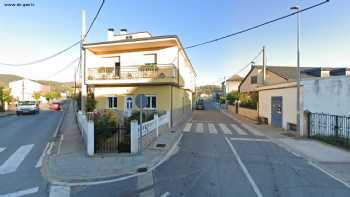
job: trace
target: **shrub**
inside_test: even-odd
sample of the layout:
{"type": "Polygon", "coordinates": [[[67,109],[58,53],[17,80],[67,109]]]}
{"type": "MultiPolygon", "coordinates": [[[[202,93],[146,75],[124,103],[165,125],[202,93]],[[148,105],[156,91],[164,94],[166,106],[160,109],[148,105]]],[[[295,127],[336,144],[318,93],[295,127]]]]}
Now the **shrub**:
{"type": "Polygon", "coordinates": [[[240,103],[240,107],[244,107],[252,109],[257,109],[257,102],[253,100],[244,100],[246,101],[241,101],[240,103]]]}
{"type": "Polygon", "coordinates": [[[238,91],[235,91],[228,93],[226,97],[227,102],[231,105],[235,104],[236,100],[239,100],[239,93],[238,91]]]}

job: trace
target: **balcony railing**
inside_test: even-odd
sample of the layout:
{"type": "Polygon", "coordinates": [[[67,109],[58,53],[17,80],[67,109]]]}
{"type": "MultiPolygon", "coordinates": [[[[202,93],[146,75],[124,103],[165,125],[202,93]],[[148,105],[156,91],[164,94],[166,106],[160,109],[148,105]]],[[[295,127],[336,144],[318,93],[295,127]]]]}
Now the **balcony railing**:
{"type": "Polygon", "coordinates": [[[172,79],[176,78],[176,67],[172,64],[145,64],[147,65],[127,66],[121,66],[119,71],[113,67],[109,67],[87,68],[87,80],[123,80],[146,79],[172,79]]]}

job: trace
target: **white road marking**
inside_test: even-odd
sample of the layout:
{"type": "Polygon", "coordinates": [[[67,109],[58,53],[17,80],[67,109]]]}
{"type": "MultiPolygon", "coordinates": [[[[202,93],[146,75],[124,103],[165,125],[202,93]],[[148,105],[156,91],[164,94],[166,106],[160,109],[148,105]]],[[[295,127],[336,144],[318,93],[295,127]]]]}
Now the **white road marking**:
{"type": "Polygon", "coordinates": [[[51,155],[51,153],[53,146],[54,142],[50,142],[49,145],[49,149],[48,147],[47,154],[50,155],[51,155]]]}
{"type": "Polygon", "coordinates": [[[42,163],[44,156],[46,153],[49,146],[49,144],[48,142],[40,157],[38,161],[39,162],[37,162],[35,167],[37,168],[42,166],[42,163]]]}
{"type": "Polygon", "coordinates": [[[182,130],[185,132],[190,132],[192,125],[192,123],[187,123],[184,129],[182,130]]]}
{"type": "Polygon", "coordinates": [[[139,197],[154,197],[155,195],[155,193],[153,187],[153,179],[152,172],[148,172],[150,173],[145,173],[145,174],[138,177],[137,180],[137,188],[143,192],[139,193],[139,197]]]}
{"type": "Polygon", "coordinates": [[[314,167],[324,173],[332,178],[337,181],[341,183],[347,187],[348,188],[350,188],[350,185],[344,181],[338,178],[332,174],[322,168],[315,163],[311,161],[308,161],[308,164],[314,167]]]}
{"type": "Polygon", "coordinates": [[[171,194],[168,192],[167,192],[163,194],[162,193],[161,197],[167,197],[171,194]]]}
{"type": "Polygon", "coordinates": [[[235,138],[231,137],[230,139],[234,141],[248,141],[263,142],[272,142],[268,139],[261,139],[247,138],[235,138]]]}
{"type": "Polygon", "coordinates": [[[209,133],[216,134],[218,133],[216,127],[215,129],[215,125],[213,123],[209,123],[208,125],[209,131],[209,133]]]}
{"type": "Polygon", "coordinates": [[[260,136],[265,136],[260,132],[258,131],[254,128],[245,124],[241,124],[242,126],[243,127],[253,134],[253,135],[260,136]]]}
{"type": "Polygon", "coordinates": [[[219,125],[222,130],[224,134],[232,134],[230,130],[225,124],[221,123],[219,125]]]}
{"type": "Polygon", "coordinates": [[[57,154],[59,155],[61,150],[61,147],[64,137],[63,133],[60,138],[60,140],[58,146],[57,154]]]}
{"type": "Polygon", "coordinates": [[[262,192],[261,194],[260,190],[251,176],[248,170],[242,161],[239,155],[234,147],[227,137],[225,137],[225,139],[233,153],[236,159],[244,173],[247,178],[253,189],[256,194],[257,197],[263,197],[262,192]]]}
{"type": "Polygon", "coordinates": [[[39,191],[39,187],[35,187],[33,188],[28,189],[20,191],[19,191],[12,193],[11,193],[0,195],[0,197],[18,197],[31,194],[35,193],[39,191]]]}
{"type": "Polygon", "coordinates": [[[69,197],[70,195],[70,187],[66,186],[51,186],[50,189],[49,197],[69,197]]]}
{"type": "Polygon", "coordinates": [[[0,153],[6,150],[6,148],[4,147],[0,147],[0,153]]]}
{"type": "Polygon", "coordinates": [[[240,127],[235,124],[230,124],[231,127],[240,135],[247,135],[247,133],[240,128],[240,127]]]}
{"type": "Polygon", "coordinates": [[[198,123],[196,127],[196,132],[199,133],[203,133],[204,131],[203,127],[203,123],[198,123]]]}
{"type": "Polygon", "coordinates": [[[15,172],[24,159],[29,153],[32,149],[34,145],[32,144],[28,145],[24,145],[22,146],[5,161],[0,167],[0,174],[6,174],[10,173],[15,172]]]}

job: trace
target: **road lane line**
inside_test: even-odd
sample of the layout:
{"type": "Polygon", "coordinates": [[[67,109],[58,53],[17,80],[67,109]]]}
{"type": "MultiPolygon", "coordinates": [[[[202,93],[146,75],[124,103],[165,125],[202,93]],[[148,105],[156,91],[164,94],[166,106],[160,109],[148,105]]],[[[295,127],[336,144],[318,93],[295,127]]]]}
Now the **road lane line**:
{"type": "Polygon", "coordinates": [[[42,162],[45,155],[49,146],[49,144],[48,142],[40,157],[38,161],[39,162],[37,162],[35,167],[37,168],[42,166],[42,162]]]}
{"type": "Polygon", "coordinates": [[[46,153],[49,155],[51,155],[51,153],[53,146],[54,142],[50,142],[49,145],[49,147],[46,153]]]}
{"type": "Polygon", "coordinates": [[[6,148],[4,147],[0,147],[0,153],[6,150],[6,148]]]}
{"type": "Polygon", "coordinates": [[[261,194],[260,190],[251,176],[248,170],[242,161],[239,155],[233,145],[227,137],[225,137],[225,139],[233,153],[236,159],[244,173],[247,178],[253,189],[256,194],[257,197],[263,197],[262,192],[261,194]]]}
{"type": "Polygon", "coordinates": [[[237,141],[248,141],[263,142],[272,142],[268,139],[262,139],[248,138],[235,138],[231,137],[230,140],[237,141]]]}
{"type": "Polygon", "coordinates": [[[185,132],[190,132],[192,125],[192,123],[187,123],[184,129],[182,130],[185,132]]]}
{"type": "Polygon", "coordinates": [[[18,197],[31,194],[35,193],[39,191],[39,187],[36,187],[28,189],[20,191],[18,191],[13,193],[3,194],[5,195],[0,195],[0,197],[18,197]]]}
{"type": "Polygon", "coordinates": [[[162,197],[167,197],[171,194],[169,192],[165,192],[165,193],[160,196],[162,197]]]}
{"type": "Polygon", "coordinates": [[[242,127],[246,129],[254,135],[259,136],[265,136],[260,132],[258,131],[254,128],[245,124],[241,124],[242,127]]]}
{"type": "Polygon", "coordinates": [[[199,133],[203,133],[204,131],[203,127],[203,123],[198,123],[196,127],[196,132],[199,133]]]}
{"type": "Polygon", "coordinates": [[[209,133],[216,134],[218,133],[217,129],[216,129],[214,124],[213,123],[209,123],[208,125],[209,131],[209,133]]]}
{"type": "Polygon", "coordinates": [[[50,189],[49,197],[69,197],[70,195],[70,187],[66,186],[51,186],[50,189]]]}
{"type": "Polygon", "coordinates": [[[224,134],[232,134],[232,132],[230,130],[225,124],[221,123],[219,125],[222,130],[224,134]]]}
{"type": "Polygon", "coordinates": [[[332,178],[337,181],[341,183],[348,188],[350,188],[350,185],[344,181],[338,178],[332,174],[325,170],[321,167],[319,166],[315,163],[311,161],[308,161],[308,164],[314,167],[324,173],[332,178]]]}
{"type": "Polygon", "coordinates": [[[58,146],[57,154],[59,155],[61,150],[61,147],[64,137],[63,133],[60,138],[60,140],[58,146]]]}
{"type": "Polygon", "coordinates": [[[240,135],[246,135],[248,134],[239,127],[235,124],[230,124],[231,127],[240,135]]]}
{"type": "Polygon", "coordinates": [[[0,167],[0,174],[6,174],[11,173],[16,171],[19,166],[32,149],[34,145],[35,144],[32,144],[28,145],[24,145],[17,149],[17,151],[10,156],[0,167]]]}

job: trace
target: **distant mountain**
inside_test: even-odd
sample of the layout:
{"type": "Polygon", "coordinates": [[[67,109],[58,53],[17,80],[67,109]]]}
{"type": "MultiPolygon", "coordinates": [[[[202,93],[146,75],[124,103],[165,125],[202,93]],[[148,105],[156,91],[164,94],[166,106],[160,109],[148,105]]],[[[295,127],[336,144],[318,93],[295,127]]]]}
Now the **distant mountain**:
{"type": "MultiPolygon", "coordinates": [[[[74,87],[74,82],[59,82],[55,81],[39,80],[32,80],[44,85],[48,85],[48,86],[52,87],[52,89],[59,92],[68,91],[72,90],[74,87]]],[[[24,78],[16,75],[6,74],[0,74],[0,87],[5,87],[7,88],[9,84],[9,82],[23,79],[24,78]]]]}

